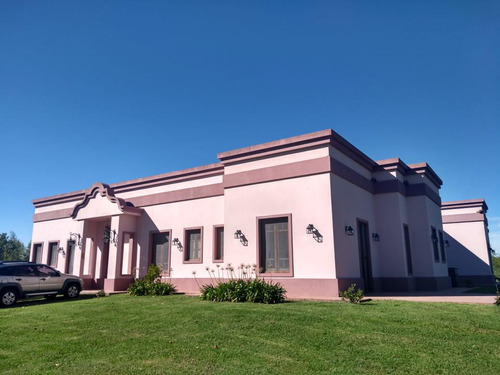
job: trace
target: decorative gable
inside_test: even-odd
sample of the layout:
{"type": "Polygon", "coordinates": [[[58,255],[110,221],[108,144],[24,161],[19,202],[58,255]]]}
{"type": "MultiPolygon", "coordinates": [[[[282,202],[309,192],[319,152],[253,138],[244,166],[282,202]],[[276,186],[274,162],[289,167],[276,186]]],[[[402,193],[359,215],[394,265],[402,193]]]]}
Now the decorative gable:
{"type": "Polygon", "coordinates": [[[76,220],[81,220],[94,218],[107,217],[126,214],[130,215],[139,216],[142,214],[143,210],[135,207],[130,203],[114,195],[114,190],[109,185],[102,183],[95,183],[86,191],[83,198],[74,208],[71,217],[76,220]]]}

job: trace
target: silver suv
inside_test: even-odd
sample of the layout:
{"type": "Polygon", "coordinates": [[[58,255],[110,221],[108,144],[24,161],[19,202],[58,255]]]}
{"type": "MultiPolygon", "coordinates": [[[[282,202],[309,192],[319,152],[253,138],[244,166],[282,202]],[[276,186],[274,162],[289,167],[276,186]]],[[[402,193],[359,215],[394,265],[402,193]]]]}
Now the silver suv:
{"type": "Polygon", "coordinates": [[[73,275],[64,274],[46,265],[32,262],[4,262],[0,261],[0,306],[8,307],[14,305],[19,298],[38,296],[43,296],[46,298],[54,298],[59,294],[63,294],[68,298],[75,298],[79,296],[83,283],[81,279],[73,275]]]}

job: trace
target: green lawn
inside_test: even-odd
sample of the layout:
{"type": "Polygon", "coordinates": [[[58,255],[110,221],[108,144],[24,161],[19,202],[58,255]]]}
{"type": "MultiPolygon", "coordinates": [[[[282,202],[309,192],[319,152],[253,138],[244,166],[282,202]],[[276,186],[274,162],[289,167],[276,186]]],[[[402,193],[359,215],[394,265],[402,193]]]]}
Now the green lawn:
{"type": "Polygon", "coordinates": [[[142,297],[116,295],[104,298],[82,298],[72,301],[61,299],[49,302],[27,301],[9,309],[0,309],[0,374],[7,374],[250,374],[500,374],[500,308],[495,306],[377,301],[369,304],[353,305],[337,302],[291,302],[279,305],[236,304],[207,302],[188,296],[142,297]]]}

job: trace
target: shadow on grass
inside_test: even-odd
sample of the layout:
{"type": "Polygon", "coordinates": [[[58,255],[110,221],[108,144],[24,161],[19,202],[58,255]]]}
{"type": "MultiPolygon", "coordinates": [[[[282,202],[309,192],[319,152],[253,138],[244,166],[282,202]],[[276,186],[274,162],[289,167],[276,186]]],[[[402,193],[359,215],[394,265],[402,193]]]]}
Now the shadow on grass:
{"type": "Polygon", "coordinates": [[[78,297],[79,298],[69,299],[63,296],[57,296],[56,298],[48,299],[41,297],[37,297],[22,299],[18,301],[15,305],[9,308],[19,308],[31,306],[51,304],[57,303],[74,302],[97,298],[95,295],[83,294],[78,297]]]}

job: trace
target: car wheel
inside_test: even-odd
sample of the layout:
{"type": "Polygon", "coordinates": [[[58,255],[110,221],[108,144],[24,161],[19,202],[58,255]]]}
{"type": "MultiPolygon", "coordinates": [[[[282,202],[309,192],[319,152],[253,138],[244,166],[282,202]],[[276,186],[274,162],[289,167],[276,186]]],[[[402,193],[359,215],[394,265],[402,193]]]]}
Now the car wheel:
{"type": "Polygon", "coordinates": [[[69,284],[66,288],[64,293],[65,297],[70,298],[75,298],[79,296],[80,290],[79,286],[75,284],[69,284]]]}
{"type": "Polygon", "coordinates": [[[12,289],[4,289],[0,294],[0,305],[5,307],[9,307],[14,305],[16,302],[18,297],[16,291],[12,289]]]}

